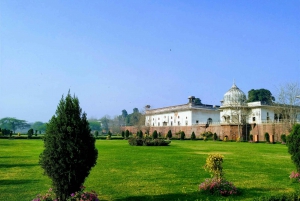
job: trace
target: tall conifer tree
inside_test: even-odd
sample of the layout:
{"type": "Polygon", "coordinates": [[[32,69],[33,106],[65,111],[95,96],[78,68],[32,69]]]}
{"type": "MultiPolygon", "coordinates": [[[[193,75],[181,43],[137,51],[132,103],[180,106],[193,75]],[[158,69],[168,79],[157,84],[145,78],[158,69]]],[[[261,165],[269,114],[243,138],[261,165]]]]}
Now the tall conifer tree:
{"type": "Polygon", "coordinates": [[[48,123],[44,140],[44,150],[40,156],[40,164],[44,170],[44,173],[49,176],[52,181],[53,189],[57,197],[61,200],[66,200],[68,196],[72,193],[79,191],[90,171],[93,166],[95,166],[98,155],[98,151],[95,147],[95,139],[90,133],[90,128],[86,117],[86,113],[82,114],[82,110],[79,105],[79,101],[77,97],[72,97],[69,92],[65,99],[62,97],[57,108],[56,113],[48,123]]]}

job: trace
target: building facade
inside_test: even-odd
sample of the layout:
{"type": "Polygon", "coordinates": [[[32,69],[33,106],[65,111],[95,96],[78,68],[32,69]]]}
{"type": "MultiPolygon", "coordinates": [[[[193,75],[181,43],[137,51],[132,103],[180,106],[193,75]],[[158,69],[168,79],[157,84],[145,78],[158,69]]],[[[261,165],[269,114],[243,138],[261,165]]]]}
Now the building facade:
{"type": "MultiPolygon", "coordinates": [[[[237,140],[238,138],[248,140],[250,135],[255,136],[255,140],[260,141],[264,141],[264,133],[268,132],[274,141],[280,141],[280,134],[288,134],[288,131],[283,122],[277,106],[264,103],[260,101],[254,102],[246,102],[246,94],[235,85],[234,83],[233,86],[225,93],[221,102],[221,106],[216,105],[202,104],[200,99],[190,96],[187,104],[173,106],[155,109],[147,108],[145,114],[145,127],[150,133],[156,130],[164,134],[171,130],[173,134],[179,131],[184,131],[188,138],[192,132],[195,132],[196,136],[200,137],[201,133],[208,131],[215,133],[222,139],[226,136],[231,140],[237,140]]],[[[296,122],[300,122],[300,108],[296,117],[296,122]]]]}

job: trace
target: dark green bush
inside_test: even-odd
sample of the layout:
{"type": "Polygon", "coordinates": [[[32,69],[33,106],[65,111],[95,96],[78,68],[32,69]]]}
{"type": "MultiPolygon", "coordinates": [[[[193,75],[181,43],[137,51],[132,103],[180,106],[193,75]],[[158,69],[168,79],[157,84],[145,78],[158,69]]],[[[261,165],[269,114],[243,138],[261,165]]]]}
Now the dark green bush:
{"type": "Polygon", "coordinates": [[[287,136],[287,141],[288,151],[291,155],[291,158],[296,167],[297,172],[300,172],[300,148],[299,150],[300,144],[300,124],[295,124],[292,129],[291,133],[287,136]]]}
{"type": "Polygon", "coordinates": [[[154,130],[152,134],[152,138],[155,139],[159,138],[158,137],[158,134],[156,130],[154,130]]]}
{"type": "Polygon", "coordinates": [[[195,140],[196,138],[196,134],[195,136],[194,130],[191,135],[191,140],[195,140]]]}
{"type": "Polygon", "coordinates": [[[286,136],[287,135],[283,134],[282,133],[281,138],[282,143],[286,143],[286,142],[287,138],[286,140],[286,136]]]}
{"type": "Polygon", "coordinates": [[[269,143],[270,141],[270,136],[268,132],[267,131],[264,135],[266,142],[269,143]]]}
{"type": "Polygon", "coordinates": [[[125,136],[125,132],[123,131],[122,130],[121,134],[124,139],[125,136]]]}
{"type": "Polygon", "coordinates": [[[162,139],[158,139],[144,138],[143,139],[135,137],[133,137],[129,139],[128,142],[131,146],[166,146],[170,144],[172,142],[167,140],[162,139]]]}
{"type": "Polygon", "coordinates": [[[169,139],[173,138],[172,137],[172,133],[171,130],[169,130],[166,137],[169,139]]]}
{"type": "Polygon", "coordinates": [[[185,138],[185,134],[184,131],[181,131],[180,138],[182,140],[186,139],[185,138]]]}
{"type": "Polygon", "coordinates": [[[218,140],[218,137],[216,133],[213,134],[213,139],[214,141],[218,140]]]}
{"type": "Polygon", "coordinates": [[[29,140],[31,137],[32,139],[33,133],[34,135],[34,130],[32,129],[33,128],[29,129],[27,133],[28,135],[29,140]]]}
{"type": "Polygon", "coordinates": [[[125,133],[125,139],[129,139],[128,138],[130,134],[129,130],[126,130],[125,133]]]}
{"type": "Polygon", "coordinates": [[[143,132],[141,130],[137,132],[137,137],[139,138],[143,138],[143,132]]]}
{"type": "Polygon", "coordinates": [[[250,141],[253,141],[253,135],[251,133],[250,137],[250,141]]]}

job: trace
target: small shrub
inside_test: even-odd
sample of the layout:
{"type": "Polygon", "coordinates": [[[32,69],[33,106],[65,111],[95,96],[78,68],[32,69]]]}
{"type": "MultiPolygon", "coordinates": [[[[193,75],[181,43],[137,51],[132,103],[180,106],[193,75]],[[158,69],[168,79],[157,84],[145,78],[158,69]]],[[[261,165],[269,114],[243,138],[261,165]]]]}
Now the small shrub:
{"type": "Polygon", "coordinates": [[[218,140],[218,137],[216,133],[213,134],[213,139],[214,141],[218,140]]]}
{"type": "Polygon", "coordinates": [[[139,138],[143,138],[143,133],[140,129],[140,131],[138,131],[137,136],[139,138]]]}
{"type": "Polygon", "coordinates": [[[162,139],[158,139],[144,138],[140,139],[142,138],[140,138],[133,137],[129,139],[128,142],[131,146],[166,146],[170,144],[171,142],[172,141],[162,139]]]}
{"type": "Polygon", "coordinates": [[[282,134],[281,137],[282,144],[286,144],[286,135],[284,134],[282,134]]]}
{"type": "Polygon", "coordinates": [[[167,138],[170,139],[172,138],[172,133],[170,129],[167,134],[167,138]]]}
{"type": "Polygon", "coordinates": [[[195,140],[196,138],[196,134],[195,136],[194,130],[191,135],[191,140],[195,140]]]}
{"type": "Polygon", "coordinates": [[[227,142],[228,138],[227,134],[223,139],[224,142],[227,142]]]}
{"type": "Polygon", "coordinates": [[[224,156],[220,154],[209,154],[208,158],[206,159],[206,163],[204,167],[205,170],[210,173],[212,178],[214,178],[221,179],[223,176],[223,171],[222,173],[223,168],[222,165],[224,156]]]}
{"type": "Polygon", "coordinates": [[[158,138],[158,134],[156,130],[154,130],[152,136],[153,139],[157,139],[158,138]]]}
{"type": "Polygon", "coordinates": [[[185,134],[183,130],[180,135],[180,139],[183,140],[185,139],[185,134]]]}
{"type": "Polygon", "coordinates": [[[124,139],[125,137],[125,132],[123,131],[122,130],[121,134],[124,139]]]}
{"type": "Polygon", "coordinates": [[[253,135],[251,133],[250,137],[250,141],[253,142],[253,135]]]}
{"type": "Polygon", "coordinates": [[[267,143],[270,143],[270,137],[269,133],[266,132],[264,136],[267,143]]]}

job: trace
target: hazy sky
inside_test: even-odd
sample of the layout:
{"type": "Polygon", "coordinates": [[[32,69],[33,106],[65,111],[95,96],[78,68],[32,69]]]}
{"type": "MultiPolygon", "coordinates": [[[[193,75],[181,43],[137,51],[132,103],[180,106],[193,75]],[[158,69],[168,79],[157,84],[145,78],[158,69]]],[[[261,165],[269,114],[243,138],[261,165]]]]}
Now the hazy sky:
{"type": "Polygon", "coordinates": [[[48,122],[54,113],[63,94],[67,94],[69,90],[79,98],[81,107],[89,117],[101,118],[105,115],[120,115],[124,108],[130,114],[135,107],[141,109],[148,104],[155,108],[188,103],[188,96],[193,95],[200,98],[204,104],[219,104],[224,94],[232,85],[234,79],[237,86],[247,94],[248,90],[266,88],[276,95],[276,88],[281,84],[300,81],[300,0],[294,0],[266,0],[206,1],[202,0],[188,1],[123,0],[91,1],[33,1],[8,0],[0,2],[0,117],[14,117],[32,122],[39,121],[48,122]]]}

